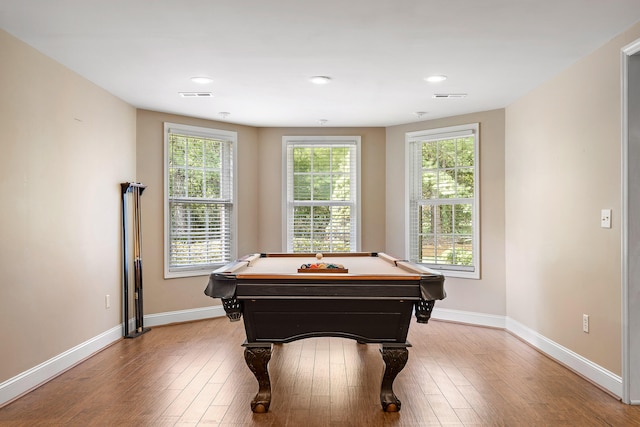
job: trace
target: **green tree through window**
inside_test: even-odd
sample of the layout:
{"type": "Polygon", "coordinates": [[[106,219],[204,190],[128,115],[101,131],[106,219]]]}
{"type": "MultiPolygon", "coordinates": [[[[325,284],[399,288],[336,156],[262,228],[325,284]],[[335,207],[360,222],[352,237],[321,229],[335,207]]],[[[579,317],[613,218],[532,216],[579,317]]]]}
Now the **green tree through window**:
{"type": "Polygon", "coordinates": [[[166,225],[167,235],[165,275],[197,271],[208,271],[215,265],[231,261],[233,257],[232,251],[233,205],[233,147],[235,134],[203,128],[166,124],[166,209],[168,221],[166,225]]]}
{"type": "Polygon", "coordinates": [[[410,157],[410,198],[409,202],[410,222],[410,258],[414,261],[427,264],[432,267],[446,270],[477,273],[478,251],[478,235],[477,212],[478,199],[477,188],[477,124],[458,127],[411,133],[407,135],[410,157]]]}
{"type": "Polygon", "coordinates": [[[291,252],[346,252],[358,250],[358,206],[357,202],[358,184],[358,156],[359,138],[343,138],[319,137],[319,139],[285,137],[285,145],[287,160],[287,222],[287,250],[291,252]]]}

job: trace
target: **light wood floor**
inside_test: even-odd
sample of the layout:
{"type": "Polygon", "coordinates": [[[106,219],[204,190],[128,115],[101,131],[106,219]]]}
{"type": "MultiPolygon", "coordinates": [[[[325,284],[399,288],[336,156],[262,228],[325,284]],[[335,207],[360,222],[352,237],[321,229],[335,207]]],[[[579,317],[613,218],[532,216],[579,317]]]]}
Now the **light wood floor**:
{"type": "Polygon", "coordinates": [[[316,338],[275,346],[269,367],[272,384],[272,403],[268,414],[252,414],[249,403],[257,390],[257,381],[245,364],[243,353],[244,330],[242,322],[230,323],[225,317],[210,320],[154,328],[138,338],[119,341],[76,367],[0,410],[0,426],[242,426],[423,426],[456,425],[517,426],[623,426],[640,425],[640,407],[625,405],[504,331],[435,321],[425,325],[412,322],[409,335],[409,361],[394,383],[394,390],[402,402],[401,412],[384,414],[378,401],[383,364],[378,345],[360,345],[353,341],[339,338],[316,338]]]}

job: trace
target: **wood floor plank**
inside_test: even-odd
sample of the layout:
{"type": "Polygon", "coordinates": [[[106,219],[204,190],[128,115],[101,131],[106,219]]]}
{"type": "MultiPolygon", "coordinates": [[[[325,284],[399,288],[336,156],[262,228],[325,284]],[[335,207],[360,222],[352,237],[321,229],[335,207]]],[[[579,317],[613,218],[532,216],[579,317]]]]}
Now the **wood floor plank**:
{"type": "Polygon", "coordinates": [[[640,407],[625,405],[585,380],[504,331],[431,320],[427,325],[412,324],[409,333],[409,360],[394,382],[394,391],[402,401],[401,412],[383,413],[379,399],[380,385],[384,366],[378,345],[364,345],[342,338],[315,338],[274,346],[269,366],[272,388],[272,401],[269,413],[253,414],[249,405],[258,388],[257,381],[246,365],[242,343],[245,338],[242,322],[231,323],[225,317],[202,321],[159,327],[135,339],[121,340],[37,389],[0,409],[0,426],[164,426],[357,427],[362,426],[387,427],[464,425],[470,426],[640,426],[640,407]]]}
{"type": "MultiPolygon", "coordinates": [[[[315,361],[313,369],[313,377],[314,379],[312,383],[311,394],[313,396],[330,396],[330,369],[331,365],[330,360],[330,351],[328,347],[322,347],[318,346],[315,353],[315,361]]],[[[328,340],[321,340],[324,342],[328,343],[328,340]]]]}

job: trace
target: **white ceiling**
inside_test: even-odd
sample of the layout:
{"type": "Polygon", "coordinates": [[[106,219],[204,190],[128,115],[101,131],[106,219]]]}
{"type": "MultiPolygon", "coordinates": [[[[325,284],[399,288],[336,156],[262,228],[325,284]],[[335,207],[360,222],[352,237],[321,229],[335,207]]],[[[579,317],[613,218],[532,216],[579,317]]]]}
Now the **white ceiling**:
{"type": "Polygon", "coordinates": [[[327,120],[326,126],[386,126],[505,107],[640,20],[640,0],[326,0],[319,2],[297,0],[0,0],[0,27],[135,107],[255,126],[319,126],[319,119],[327,120]],[[184,99],[177,93],[190,91],[213,92],[213,98],[184,99]],[[466,99],[432,99],[434,93],[467,93],[466,99]],[[320,86],[309,83],[308,78],[317,75],[331,76],[331,84],[320,86]],[[447,74],[448,81],[438,84],[426,83],[423,78],[432,74],[447,74]],[[199,85],[188,80],[195,75],[214,78],[211,84],[199,85]],[[427,112],[421,119],[414,113],[427,112]],[[230,112],[225,119],[220,112],[230,112]]]}

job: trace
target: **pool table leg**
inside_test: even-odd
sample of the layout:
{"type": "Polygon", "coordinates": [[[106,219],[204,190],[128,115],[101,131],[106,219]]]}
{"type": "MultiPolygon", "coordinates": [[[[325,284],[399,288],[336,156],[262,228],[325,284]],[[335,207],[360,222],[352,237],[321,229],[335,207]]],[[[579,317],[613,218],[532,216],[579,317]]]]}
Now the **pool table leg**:
{"type": "Polygon", "coordinates": [[[385,412],[396,412],[400,410],[401,406],[401,402],[394,393],[392,389],[393,383],[396,377],[406,364],[408,359],[408,349],[404,346],[388,346],[383,344],[380,349],[385,366],[382,382],[380,396],[382,407],[385,412]]]}
{"type": "Polygon", "coordinates": [[[271,398],[271,388],[269,375],[267,367],[269,361],[271,357],[271,344],[261,345],[257,345],[245,344],[244,356],[247,365],[256,377],[260,389],[251,402],[251,410],[255,413],[266,413],[269,409],[271,398]]]}

